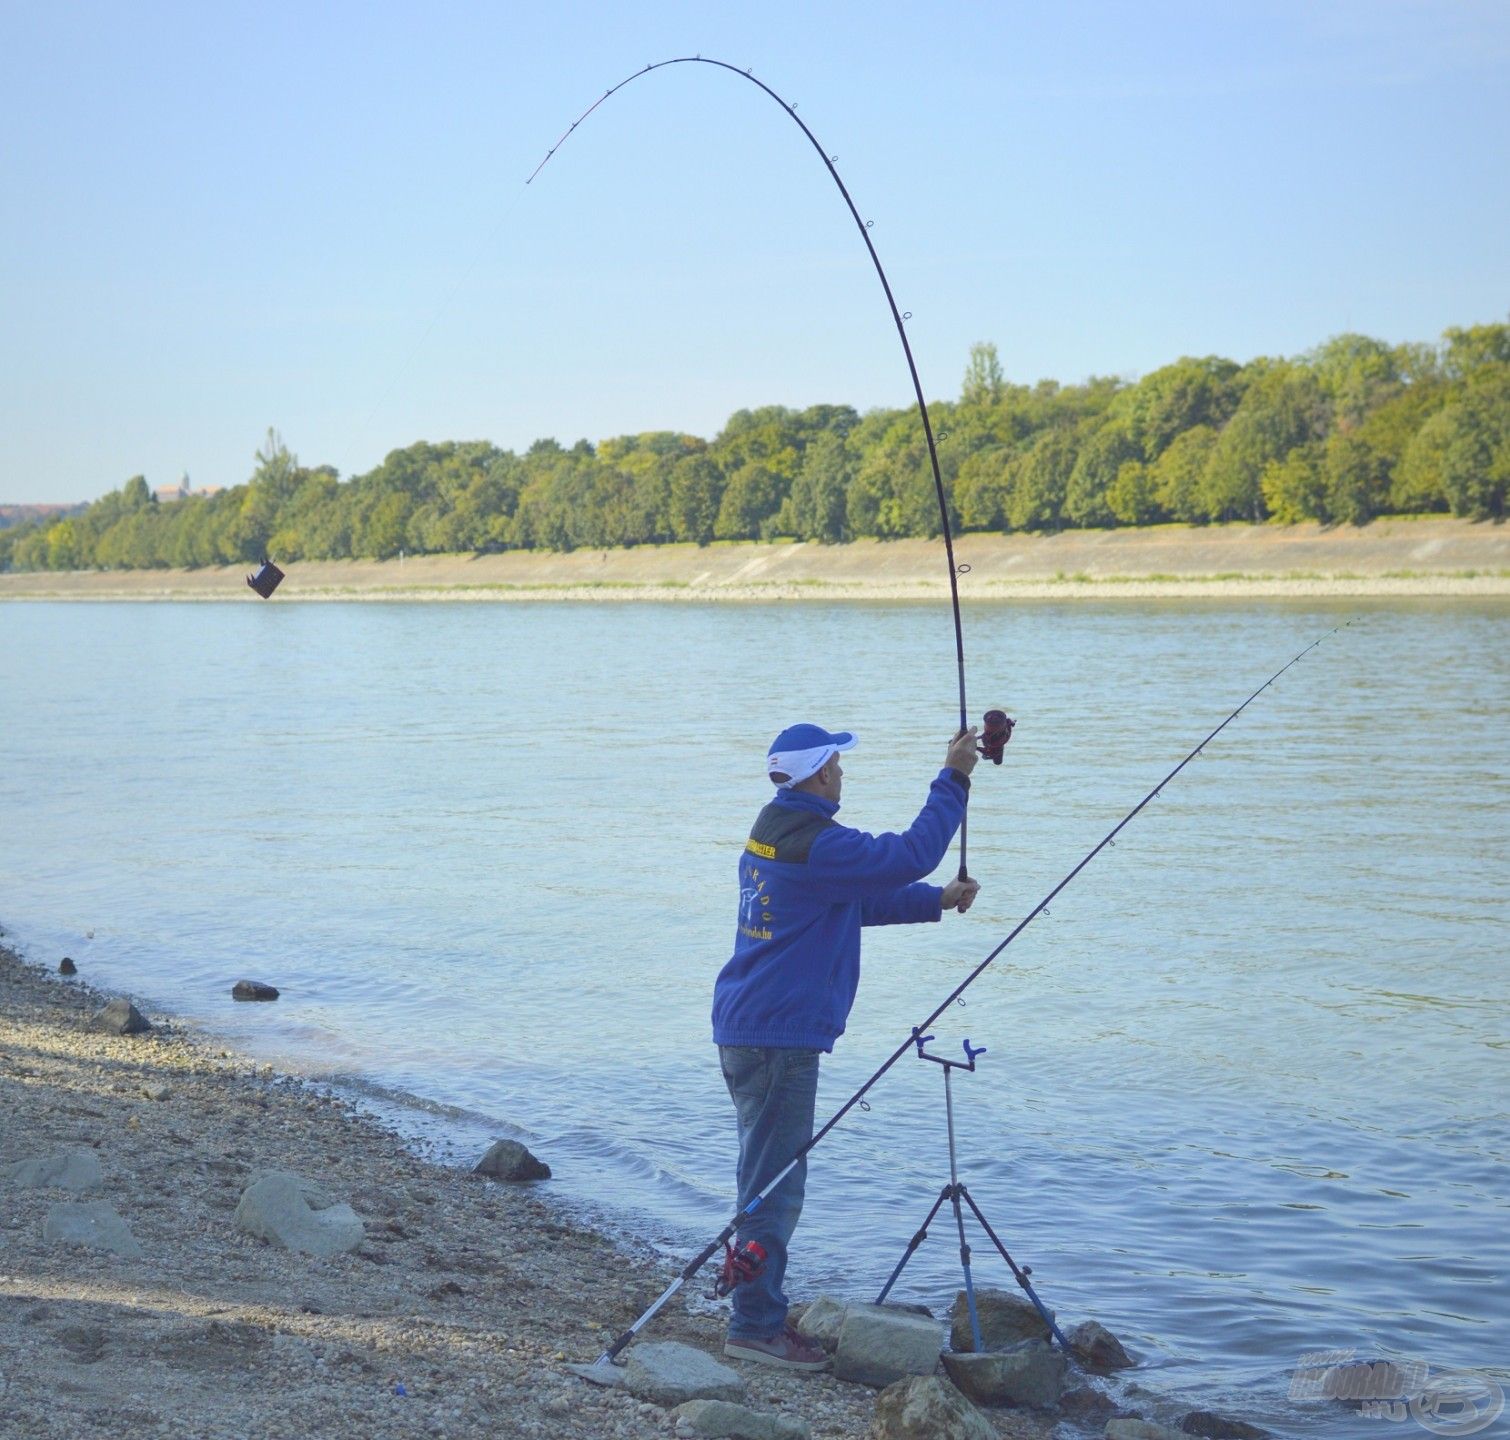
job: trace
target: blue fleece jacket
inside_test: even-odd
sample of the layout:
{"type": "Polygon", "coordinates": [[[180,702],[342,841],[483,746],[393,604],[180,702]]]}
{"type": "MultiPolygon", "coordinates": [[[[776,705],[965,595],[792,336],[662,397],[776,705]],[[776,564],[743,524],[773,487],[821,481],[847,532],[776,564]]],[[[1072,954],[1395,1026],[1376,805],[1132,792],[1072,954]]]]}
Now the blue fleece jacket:
{"type": "Polygon", "coordinates": [[[833,817],[839,805],[803,791],[781,790],[759,815],[739,861],[740,907],[734,952],[716,980],[712,1016],[714,1042],[723,1045],[811,1048],[829,1051],[844,1029],[859,983],[861,926],[940,920],[942,889],[919,881],[939,865],[965,813],[969,781],[962,773],[946,768],[933,781],[924,807],[906,831],[876,836],[840,825],[833,817]]]}

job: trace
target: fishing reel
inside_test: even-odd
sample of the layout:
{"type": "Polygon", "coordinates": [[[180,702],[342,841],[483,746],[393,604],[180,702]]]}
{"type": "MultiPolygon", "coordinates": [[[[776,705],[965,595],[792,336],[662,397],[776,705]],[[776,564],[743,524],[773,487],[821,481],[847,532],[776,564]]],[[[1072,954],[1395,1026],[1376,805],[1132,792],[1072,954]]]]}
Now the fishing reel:
{"type": "Polygon", "coordinates": [[[1001,709],[986,710],[983,719],[983,731],[979,738],[977,748],[980,755],[997,765],[1002,765],[1004,747],[1010,741],[1015,722],[1001,709]]]}
{"type": "Polygon", "coordinates": [[[767,1252],[759,1242],[751,1241],[737,1247],[725,1242],[725,1254],[721,1271],[708,1298],[720,1299],[725,1297],[738,1285],[754,1279],[763,1271],[767,1258],[767,1252]]]}

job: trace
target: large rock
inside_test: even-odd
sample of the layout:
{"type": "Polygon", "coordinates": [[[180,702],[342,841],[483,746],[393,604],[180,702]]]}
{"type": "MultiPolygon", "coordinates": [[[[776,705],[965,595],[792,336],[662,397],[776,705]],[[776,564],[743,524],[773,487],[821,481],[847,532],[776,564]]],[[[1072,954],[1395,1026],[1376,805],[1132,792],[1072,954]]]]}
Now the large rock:
{"type": "Polygon", "coordinates": [[[879,1440],[996,1440],[996,1431],[984,1414],[948,1381],[934,1376],[916,1376],[892,1384],[878,1395],[872,1434],[879,1440]]]}
{"type": "Polygon", "coordinates": [[[951,1380],[970,1400],[983,1405],[1009,1405],[1048,1409],[1057,1406],[1064,1389],[1067,1361],[1063,1352],[1040,1340],[1030,1340],[1006,1352],[966,1353],[947,1353],[943,1356],[944,1366],[951,1380]]]}
{"type": "Polygon", "coordinates": [[[744,1397],[745,1383],[738,1373],[701,1350],[675,1342],[639,1343],[630,1351],[625,1369],[626,1386],[635,1397],[661,1406],[673,1407],[695,1399],[737,1401],[744,1397]]]}
{"type": "Polygon", "coordinates": [[[507,1182],[520,1182],[551,1178],[551,1169],[521,1143],[510,1139],[501,1139],[494,1142],[474,1169],[474,1173],[507,1182]]]}
{"type": "Polygon", "coordinates": [[[810,1426],[801,1419],[756,1411],[730,1401],[708,1399],[684,1402],[672,1411],[677,1436],[725,1437],[729,1440],[810,1440],[810,1426]]]}
{"type": "Polygon", "coordinates": [[[1065,1392],[1061,1397],[1059,1407],[1062,1413],[1077,1417],[1085,1424],[1113,1416],[1120,1407],[1109,1395],[1088,1385],[1082,1385],[1065,1392]]]}
{"type": "Polygon", "coordinates": [[[112,1034],[125,1035],[145,1032],[152,1028],[150,1022],[139,1012],[135,1006],[123,997],[118,997],[109,1002],[103,1009],[95,1014],[91,1021],[92,1028],[112,1034]]]}
{"type": "Polygon", "coordinates": [[[1108,1440],[1186,1440],[1184,1433],[1158,1423],[1136,1418],[1115,1418],[1107,1422],[1104,1433],[1108,1440]]]}
{"type": "Polygon", "coordinates": [[[245,1231],[282,1248],[324,1258],[349,1252],[364,1240],[365,1225],[348,1204],[334,1204],[330,1196],[303,1177],[287,1172],[263,1171],[242,1194],[234,1216],[235,1223],[245,1231]]]}
{"type": "Polygon", "coordinates": [[[103,1184],[100,1162],[94,1150],[77,1150],[46,1157],[20,1161],[6,1167],[5,1178],[11,1183],[22,1188],[58,1187],[79,1194],[103,1184]]]}
{"type": "Polygon", "coordinates": [[[1208,1440],[1266,1440],[1270,1432],[1248,1422],[1231,1419],[1213,1412],[1198,1410],[1187,1413],[1182,1420],[1179,1428],[1186,1433],[1204,1437],[1208,1440]]]}
{"type": "Polygon", "coordinates": [[[249,1001],[264,1002],[277,1000],[280,993],[277,988],[264,982],[242,979],[234,983],[231,993],[233,999],[240,1001],[249,1001]]]}
{"type": "Polygon", "coordinates": [[[844,1303],[828,1296],[821,1296],[809,1304],[796,1323],[798,1333],[820,1345],[828,1354],[833,1354],[837,1347],[847,1307],[844,1303]]]}
{"type": "MultiPolygon", "coordinates": [[[[1030,1301],[1020,1292],[986,1288],[974,1291],[984,1350],[1003,1350],[1026,1339],[1048,1339],[1051,1331],[1030,1301]]],[[[965,1290],[959,1290],[951,1310],[951,1350],[961,1353],[974,1351],[965,1290]]]]}
{"type": "Polygon", "coordinates": [[[888,1386],[905,1377],[933,1375],[941,1350],[938,1323],[911,1313],[871,1304],[847,1306],[835,1351],[834,1374],[840,1379],[879,1387],[888,1386]]]}
{"type": "Polygon", "coordinates": [[[1086,1320],[1073,1328],[1065,1335],[1075,1356],[1088,1368],[1100,1372],[1133,1367],[1135,1363],[1115,1335],[1095,1320],[1086,1320]]]}
{"type": "Polygon", "coordinates": [[[129,1258],[141,1257],[142,1249],[112,1205],[105,1201],[65,1202],[50,1207],[45,1219],[43,1235],[45,1240],[102,1249],[129,1258]]]}

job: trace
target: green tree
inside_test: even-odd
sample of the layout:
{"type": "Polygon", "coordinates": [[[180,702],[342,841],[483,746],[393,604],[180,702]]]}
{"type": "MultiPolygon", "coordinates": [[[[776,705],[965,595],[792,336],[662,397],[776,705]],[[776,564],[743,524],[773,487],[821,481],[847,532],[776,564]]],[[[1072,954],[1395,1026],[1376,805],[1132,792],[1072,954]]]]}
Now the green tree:
{"type": "Polygon", "coordinates": [[[1305,445],[1293,448],[1282,458],[1271,459],[1265,466],[1261,478],[1263,498],[1272,518],[1282,524],[1324,520],[1327,514],[1327,479],[1324,473],[1319,445],[1305,445]]]}
{"type": "Polygon", "coordinates": [[[1325,429],[1326,415],[1325,402],[1317,378],[1309,371],[1285,362],[1268,362],[1250,382],[1239,407],[1217,439],[1199,486],[1205,517],[1211,520],[1247,519],[1256,521],[1265,518],[1260,477],[1271,462],[1281,460],[1294,448],[1320,438],[1325,429]]]}
{"type": "Polygon", "coordinates": [[[1128,434],[1146,461],[1156,460],[1178,436],[1199,425],[1219,429],[1233,415],[1241,398],[1243,386],[1240,368],[1232,361],[1210,355],[1201,359],[1186,357],[1150,373],[1115,400],[1113,408],[1122,417],[1128,434]]]}
{"type": "Polygon", "coordinates": [[[1187,523],[1201,523],[1208,517],[1201,492],[1202,480],[1217,440],[1217,433],[1209,425],[1197,425],[1175,438],[1152,465],[1150,471],[1155,501],[1159,508],[1176,520],[1187,523]]]}
{"type": "Polygon", "coordinates": [[[1355,426],[1386,397],[1396,392],[1401,382],[1400,358],[1396,350],[1383,342],[1359,334],[1345,334],[1334,337],[1312,351],[1306,360],[1323,394],[1329,402],[1333,419],[1341,426],[1355,426]]]}
{"type": "Polygon", "coordinates": [[[778,532],[805,540],[835,543],[848,539],[846,503],[855,468],[846,433],[838,429],[827,429],[806,448],[799,473],[779,514],[778,532]]]}
{"type": "Polygon", "coordinates": [[[1138,526],[1154,523],[1160,516],[1156,487],[1151,468],[1138,459],[1128,459],[1119,466],[1116,477],[1106,491],[1106,502],[1118,524],[1138,526]]]}
{"type": "Polygon", "coordinates": [[[1011,528],[1017,530],[1058,530],[1063,525],[1063,511],[1068,484],[1076,461],[1076,440],[1073,432],[1068,426],[1058,426],[1042,433],[1027,451],[1015,459],[1011,467],[1006,519],[1011,528]]]}
{"type": "Polygon", "coordinates": [[[1117,420],[1108,420],[1090,433],[1079,445],[1076,461],[1067,483],[1063,508],[1065,517],[1073,524],[1082,527],[1100,527],[1112,524],[1115,518],[1109,502],[1109,493],[1123,464],[1140,458],[1140,451],[1123,424],[1117,420]]]}
{"type": "Polygon", "coordinates": [[[707,453],[689,455],[676,463],[673,469],[670,497],[670,519],[676,540],[706,545],[712,541],[723,495],[724,479],[722,471],[707,453]]]}
{"type": "Polygon", "coordinates": [[[1390,493],[1391,509],[1411,513],[1448,509],[1448,500],[1444,482],[1448,464],[1447,453],[1454,431],[1455,417],[1443,409],[1428,418],[1413,437],[1395,474],[1390,493]]]}
{"type": "Polygon", "coordinates": [[[144,476],[138,474],[129,479],[121,491],[123,508],[127,511],[134,511],[156,503],[155,498],[144,476]]]}
{"type": "Polygon", "coordinates": [[[1360,434],[1337,429],[1328,437],[1324,453],[1325,503],[1326,518],[1338,523],[1362,525],[1382,511],[1387,504],[1389,491],[1389,467],[1385,458],[1360,434]]]}
{"type": "Polygon", "coordinates": [[[1510,324],[1494,323],[1463,328],[1451,327],[1444,332],[1444,356],[1443,367],[1449,379],[1466,380],[1481,367],[1510,364],[1510,324]]]}
{"type": "Polygon", "coordinates": [[[978,342],[970,346],[969,359],[962,386],[961,403],[968,406],[988,406],[997,404],[1002,398],[1005,390],[1005,381],[995,344],[978,342]]]}
{"type": "Polygon", "coordinates": [[[775,473],[760,464],[746,463],[729,476],[722,497],[714,528],[715,538],[727,540],[745,540],[759,538],[764,521],[775,515],[785,497],[783,482],[775,473]]]}
{"type": "Polygon", "coordinates": [[[1476,520],[1497,519],[1504,515],[1510,479],[1510,364],[1485,364],[1478,369],[1460,401],[1447,407],[1442,462],[1442,484],[1454,515],[1476,520]]]}
{"type": "Polygon", "coordinates": [[[962,523],[968,529],[996,531],[1005,527],[1011,480],[1012,446],[992,444],[974,451],[960,464],[954,491],[962,523]]]}

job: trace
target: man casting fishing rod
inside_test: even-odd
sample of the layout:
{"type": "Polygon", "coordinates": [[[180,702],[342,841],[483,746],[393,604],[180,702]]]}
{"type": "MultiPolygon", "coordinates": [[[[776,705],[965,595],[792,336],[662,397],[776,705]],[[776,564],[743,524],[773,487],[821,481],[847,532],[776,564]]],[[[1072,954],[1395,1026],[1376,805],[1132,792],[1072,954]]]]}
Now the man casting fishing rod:
{"type": "MultiPolygon", "coordinates": [[[[858,744],[855,735],[801,723],[784,730],[770,746],[766,769],[778,792],[757,817],[739,861],[740,905],[734,953],[716,980],[712,1017],[722,1072],[735,1107],[739,1139],[738,1194],[742,1210],[812,1137],[819,1059],[843,1032],[859,981],[861,926],[938,921],[945,910],[968,911],[980,888],[974,879],[957,878],[940,887],[922,882],[942,860],[964,816],[978,746],[974,726],[955,737],[920,813],[905,831],[874,836],[837,823],[843,772],[838,756],[858,744]]],[[[805,1157],[739,1227],[739,1246],[763,1248],[764,1268],[733,1288],[733,1312],[724,1354],[801,1370],[822,1370],[828,1363],[825,1353],[786,1324],[788,1301],[782,1289],[789,1242],[802,1209],[806,1170],[805,1157]]]]}

